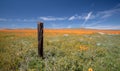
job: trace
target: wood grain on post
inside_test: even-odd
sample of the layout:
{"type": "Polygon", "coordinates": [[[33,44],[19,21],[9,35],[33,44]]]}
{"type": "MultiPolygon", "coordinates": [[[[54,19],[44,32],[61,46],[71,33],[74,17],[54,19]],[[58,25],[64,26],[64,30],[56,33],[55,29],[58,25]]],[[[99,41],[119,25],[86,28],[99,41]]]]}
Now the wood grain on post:
{"type": "Polygon", "coordinates": [[[43,23],[42,22],[38,22],[38,55],[43,58],[43,23]]]}

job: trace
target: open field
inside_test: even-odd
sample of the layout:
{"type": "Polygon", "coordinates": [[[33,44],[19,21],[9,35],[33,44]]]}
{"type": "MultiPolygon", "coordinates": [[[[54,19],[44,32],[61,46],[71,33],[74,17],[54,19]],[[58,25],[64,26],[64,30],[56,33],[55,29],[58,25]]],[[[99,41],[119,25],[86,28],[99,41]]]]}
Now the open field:
{"type": "Polygon", "coordinates": [[[77,29],[64,29],[60,30],[56,29],[53,30],[49,29],[45,29],[44,32],[44,55],[45,59],[42,59],[38,57],[37,48],[37,30],[33,29],[27,29],[21,30],[23,29],[9,30],[6,29],[2,30],[1,28],[0,33],[0,71],[87,71],[90,69],[92,69],[94,71],[120,71],[120,30],[97,30],[77,29]]]}

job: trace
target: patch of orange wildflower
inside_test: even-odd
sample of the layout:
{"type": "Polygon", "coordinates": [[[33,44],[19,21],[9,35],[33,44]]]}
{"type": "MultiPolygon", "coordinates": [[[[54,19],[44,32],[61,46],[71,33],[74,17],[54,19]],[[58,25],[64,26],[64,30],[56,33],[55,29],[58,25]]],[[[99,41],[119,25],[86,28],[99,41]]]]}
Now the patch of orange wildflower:
{"type": "Polygon", "coordinates": [[[89,68],[88,71],[93,71],[93,69],[91,68],[89,68]]]}
{"type": "Polygon", "coordinates": [[[84,45],[80,45],[80,50],[83,51],[88,50],[88,47],[84,45]]]}

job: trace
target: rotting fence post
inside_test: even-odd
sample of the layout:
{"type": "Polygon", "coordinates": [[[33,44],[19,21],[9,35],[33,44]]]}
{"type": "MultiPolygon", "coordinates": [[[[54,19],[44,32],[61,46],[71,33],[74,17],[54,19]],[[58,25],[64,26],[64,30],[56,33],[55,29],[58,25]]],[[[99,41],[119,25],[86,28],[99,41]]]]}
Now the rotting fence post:
{"type": "Polygon", "coordinates": [[[37,27],[38,31],[38,55],[43,58],[43,23],[42,22],[38,22],[38,29],[37,27]]]}

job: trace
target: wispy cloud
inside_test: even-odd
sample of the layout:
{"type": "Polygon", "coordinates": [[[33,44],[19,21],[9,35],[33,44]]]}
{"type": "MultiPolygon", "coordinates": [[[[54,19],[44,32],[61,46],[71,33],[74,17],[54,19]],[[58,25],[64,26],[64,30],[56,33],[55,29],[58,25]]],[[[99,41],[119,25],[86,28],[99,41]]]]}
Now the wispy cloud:
{"type": "Polygon", "coordinates": [[[82,28],[86,23],[92,16],[91,17],[92,13],[93,12],[90,12],[87,14],[88,15],[83,18],[85,19],[82,25],[82,28]]]}
{"type": "Polygon", "coordinates": [[[0,18],[0,22],[15,22],[13,21],[18,22],[34,22],[38,20],[36,19],[10,19],[0,18]]]}
{"type": "Polygon", "coordinates": [[[7,19],[1,18],[0,17],[0,21],[7,21],[7,19]]]}
{"type": "Polygon", "coordinates": [[[68,18],[69,21],[74,20],[84,20],[84,21],[82,25],[83,27],[89,19],[101,19],[108,18],[114,15],[119,14],[120,16],[120,4],[117,4],[114,8],[107,10],[99,11],[95,14],[94,15],[92,11],[86,14],[88,15],[84,16],[86,15],[74,15],[68,18]]]}
{"type": "Polygon", "coordinates": [[[120,12],[120,8],[116,8],[118,9],[114,9],[102,11],[97,13],[97,16],[100,16],[102,18],[107,18],[116,14],[119,14],[120,12]]]}
{"type": "Polygon", "coordinates": [[[109,18],[115,15],[120,15],[120,4],[116,5],[114,8],[108,10],[100,11],[95,14],[93,14],[92,12],[89,12],[88,15],[85,17],[85,21],[83,22],[82,27],[89,27],[89,28],[94,28],[97,29],[98,28],[98,29],[119,29],[120,28],[120,26],[106,26],[105,24],[104,26],[99,26],[101,23],[104,23],[104,22],[106,19],[109,18]],[[86,24],[86,22],[93,16],[93,18],[92,18],[94,22],[93,23],[86,24]],[[96,19],[97,21],[95,21],[96,19]],[[86,24],[86,25],[85,24],[86,24]],[[85,26],[84,26],[85,25],[85,26]]]}
{"type": "Polygon", "coordinates": [[[34,22],[38,20],[32,19],[24,19],[20,21],[27,22],[34,22]]]}
{"type": "Polygon", "coordinates": [[[77,20],[82,19],[82,17],[78,15],[76,15],[69,17],[68,20],[74,20],[79,19],[77,20]]]}
{"type": "Polygon", "coordinates": [[[94,19],[94,15],[92,15],[92,12],[90,12],[85,15],[81,14],[83,15],[74,15],[68,18],[69,21],[74,20],[83,20],[87,21],[89,19],[94,19]]]}
{"type": "Polygon", "coordinates": [[[92,14],[92,12],[89,12],[85,18],[85,22],[86,20],[87,22],[88,18],[89,20],[92,14]]]}
{"type": "Polygon", "coordinates": [[[72,17],[68,18],[68,20],[73,20],[77,18],[74,16],[70,16],[72,17]]]}
{"type": "Polygon", "coordinates": [[[104,20],[100,21],[102,20],[97,20],[99,21],[95,21],[91,23],[87,24],[86,23],[86,27],[89,27],[98,25],[104,22],[104,20]]]}
{"type": "Polygon", "coordinates": [[[72,25],[69,25],[65,28],[72,28],[72,25]]]}
{"type": "Polygon", "coordinates": [[[108,10],[100,11],[95,15],[96,17],[103,18],[108,18],[114,15],[119,14],[120,14],[120,4],[118,4],[113,8],[108,10]]]}
{"type": "Polygon", "coordinates": [[[113,8],[120,8],[120,3],[118,4],[113,8]]]}
{"type": "Polygon", "coordinates": [[[39,17],[39,19],[41,19],[45,21],[51,21],[62,20],[66,20],[68,18],[64,17],[56,17],[48,16],[46,17],[39,17]]]}
{"type": "Polygon", "coordinates": [[[63,20],[69,23],[70,22],[72,23],[77,21],[77,24],[79,21],[79,23],[83,22],[81,25],[80,23],[81,27],[85,28],[84,27],[90,28],[101,29],[119,29],[120,27],[120,26],[108,26],[104,25],[103,27],[103,23],[104,23],[109,20],[109,16],[111,18],[113,16],[117,14],[118,15],[120,15],[120,4],[119,4],[114,7],[108,10],[98,11],[97,12],[91,11],[87,13],[81,13],[80,15],[78,14],[73,15],[69,16],[62,17],[48,16],[44,16],[33,18],[30,19],[30,18],[21,19],[17,18],[19,19],[14,19],[0,18],[0,22],[11,22],[9,21],[15,22],[13,21],[18,22],[26,22],[24,23],[31,22],[35,22],[41,20],[48,21],[52,22],[51,27],[56,28],[64,28],[62,27],[68,28],[72,28],[73,26],[74,25],[68,24],[67,26],[65,25],[61,25],[63,26],[59,25],[62,24],[58,22],[60,21],[64,21],[63,20]],[[54,23],[54,21],[56,22],[58,23],[54,23]],[[74,22],[71,22],[72,21],[74,22]]]}

